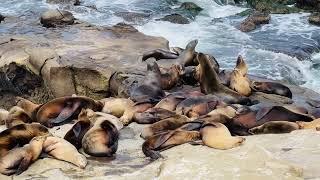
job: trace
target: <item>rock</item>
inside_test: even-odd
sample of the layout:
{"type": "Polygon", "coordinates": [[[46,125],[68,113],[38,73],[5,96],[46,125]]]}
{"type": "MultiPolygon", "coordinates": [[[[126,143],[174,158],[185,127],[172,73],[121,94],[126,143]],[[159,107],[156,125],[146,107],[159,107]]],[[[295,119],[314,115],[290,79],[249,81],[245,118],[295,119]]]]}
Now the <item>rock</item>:
{"type": "Polygon", "coordinates": [[[4,22],[5,17],[4,16],[0,14],[0,24],[3,20],[4,22]]]}
{"type": "Polygon", "coordinates": [[[320,26],[320,13],[314,13],[310,15],[308,19],[309,23],[312,24],[320,26]]]}
{"type": "Polygon", "coordinates": [[[318,11],[319,13],[320,9],[320,1],[318,0],[297,0],[296,2],[296,6],[303,9],[308,10],[318,11]]]}
{"type": "Polygon", "coordinates": [[[190,23],[188,19],[179,14],[170,14],[172,15],[167,15],[164,17],[156,20],[165,21],[166,21],[177,24],[188,24],[190,23]]]}
{"type": "Polygon", "coordinates": [[[118,12],[114,13],[115,16],[122,17],[125,21],[129,22],[140,23],[149,18],[150,18],[151,15],[149,14],[134,12],[118,12]]]}
{"type": "Polygon", "coordinates": [[[271,18],[271,17],[268,13],[258,12],[254,12],[243,21],[240,25],[240,30],[243,32],[249,32],[255,29],[256,29],[257,26],[263,24],[268,24],[271,18]]]}
{"type": "Polygon", "coordinates": [[[40,21],[43,26],[48,28],[50,27],[54,27],[62,25],[69,25],[73,24],[75,19],[73,15],[69,12],[67,11],[55,9],[56,10],[49,10],[45,12],[41,15],[40,21]]]}
{"type": "Polygon", "coordinates": [[[46,0],[47,3],[54,4],[72,4],[76,6],[76,5],[80,5],[80,0],[46,0]]]}
{"type": "Polygon", "coordinates": [[[186,2],[182,3],[180,7],[176,9],[178,10],[182,12],[182,13],[185,12],[186,12],[186,13],[191,15],[191,17],[194,17],[198,15],[198,14],[204,9],[200,7],[196,4],[192,2],[186,2]]]}
{"type": "Polygon", "coordinates": [[[294,0],[247,0],[248,5],[255,9],[255,10],[263,12],[269,12],[277,14],[282,14],[295,13],[300,11],[299,9],[295,7],[290,7],[286,5],[291,5],[295,3],[294,0]]]}

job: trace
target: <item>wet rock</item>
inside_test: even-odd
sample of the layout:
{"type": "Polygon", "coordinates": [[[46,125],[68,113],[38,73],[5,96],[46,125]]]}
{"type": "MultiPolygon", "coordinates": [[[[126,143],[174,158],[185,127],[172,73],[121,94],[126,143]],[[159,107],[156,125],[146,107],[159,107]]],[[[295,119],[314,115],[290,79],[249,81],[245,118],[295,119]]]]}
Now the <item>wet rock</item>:
{"type": "Polygon", "coordinates": [[[172,15],[167,15],[164,17],[156,20],[165,21],[166,21],[177,24],[188,24],[190,23],[188,19],[179,14],[170,14],[172,15]]]}
{"type": "Polygon", "coordinates": [[[320,9],[320,1],[318,0],[297,0],[296,2],[296,6],[303,9],[308,10],[318,11],[319,13],[320,9]]]}
{"type": "Polygon", "coordinates": [[[248,17],[240,24],[240,30],[243,32],[249,32],[257,28],[257,26],[261,25],[262,24],[268,24],[271,18],[271,16],[267,13],[259,12],[255,11],[257,12],[254,12],[248,17]]]}
{"type": "Polygon", "coordinates": [[[130,22],[138,23],[142,22],[150,17],[152,15],[148,14],[135,12],[118,12],[114,13],[115,16],[122,17],[125,21],[130,22]]]}
{"type": "Polygon", "coordinates": [[[4,16],[0,14],[0,24],[3,20],[4,22],[5,17],[4,16]]]}
{"type": "Polygon", "coordinates": [[[80,5],[80,0],[46,0],[47,3],[54,4],[67,4],[80,5]]]}
{"type": "Polygon", "coordinates": [[[204,9],[198,6],[198,5],[192,2],[186,2],[182,3],[180,7],[177,9],[183,12],[187,12],[187,13],[191,14],[192,17],[194,17],[198,15],[198,14],[204,9]]]}
{"type": "Polygon", "coordinates": [[[54,27],[64,25],[69,25],[73,24],[75,19],[73,15],[70,12],[62,10],[54,9],[56,10],[49,10],[45,12],[41,15],[40,21],[43,26],[48,28],[50,27],[54,27]]]}
{"type": "Polygon", "coordinates": [[[282,14],[295,13],[300,11],[298,8],[294,7],[290,7],[286,5],[291,5],[295,3],[295,1],[293,0],[247,0],[248,5],[255,9],[255,10],[265,12],[269,12],[277,14],[282,14]]]}
{"type": "Polygon", "coordinates": [[[320,26],[320,13],[314,13],[310,15],[308,19],[309,23],[312,24],[320,26]]]}

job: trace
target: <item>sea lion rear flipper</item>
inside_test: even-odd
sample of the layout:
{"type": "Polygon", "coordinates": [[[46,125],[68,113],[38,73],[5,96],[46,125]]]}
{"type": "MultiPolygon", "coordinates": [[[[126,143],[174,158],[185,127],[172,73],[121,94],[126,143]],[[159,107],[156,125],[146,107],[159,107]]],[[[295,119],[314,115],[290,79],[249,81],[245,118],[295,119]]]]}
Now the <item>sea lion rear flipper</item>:
{"type": "Polygon", "coordinates": [[[24,156],[20,163],[20,164],[16,172],[16,175],[19,175],[23,172],[30,166],[32,159],[32,155],[27,155],[25,156],[24,156]]]}
{"type": "Polygon", "coordinates": [[[76,110],[80,107],[81,103],[82,102],[74,102],[76,103],[69,104],[62,110],[58,116],[59,117],[53,118],[55,119],[50,119],[49,122],[51,124],[58,124],[66,120],[71,117],[76,110]]]}

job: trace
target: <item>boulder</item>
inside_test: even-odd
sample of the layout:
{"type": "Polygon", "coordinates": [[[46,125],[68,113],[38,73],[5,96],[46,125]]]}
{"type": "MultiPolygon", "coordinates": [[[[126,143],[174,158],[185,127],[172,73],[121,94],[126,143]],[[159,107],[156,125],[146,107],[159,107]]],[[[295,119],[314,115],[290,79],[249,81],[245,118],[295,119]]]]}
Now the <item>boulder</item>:
{"type": "Polygon", "coordinates": [[[204,9],[200,7],[196,4],[192,2],[186,2],[182,3],[180,7],[176,10],[183,12],[181,13],[186,13],[191,15],[191,17],[194,17],[198,15],[198,14],[204,9]]]}
{"type": "Polygon", "coordinates": [[[80,0],[46,0],[47,3],[54,4],[67,4],[80,5],[80,0]]]}
{"type": "Polygon", "coordinates": [[[114,15],[122,18],[126,21],[129,22],[138,23],[142,22],[147,19],[150,18],[151,15],[150,14],[134,12],[117,12],[115,13],[114,14],[114,15]]]}
{"type": "Polygon", "coordinates": [[[40,21],[43,26],[48,28],[50,27],[54,27],[64,25],[71,25],[73,24],[75,19],[72,13],[67,11],[55,9],[56,10],[49,10],[45,12],[41,15],[40,21]]]}
{"type": "Polygon", "coordinates": [[[240,30],[243,32],[249,32],[257,28],[257,26],[261,25],[262,24],[268,24],[270,22],[271,16],[268,14],[270,13],[260,12],[255,11],[243,21],[240,25],[240,30]]]}
{"type": "Polygon", "coordinates": [[[314,13],[310,15],[308,19],[309,23],[315,25],[320,26],[320,13],[314,13]]]}
{"type": "Polygon", "coordinates": [[[188,24],[190,23],[188,19],[179,14],[170,14],[172,15],[167,15],[162,18],[156,20],[165,21],[166,21],[177,24],[188,24]]]}
{"type": "Polygon", "coordinates": [[[295,13],[301,11],[297,8],[292,6],[286,6],[289,5],[293,5],[295,2],[295,0],[246,0],[249,6],[253,8],[258,11],[267,12],[278,14],[282,14],[295,13]]]}
{"type": "Polygon", "coordinates": [[[318,11],[319,13],[320,9],[320,1],[318,0],[297,0],[296,2],[296,6],[303,9],[307,10],[318,11]]]}

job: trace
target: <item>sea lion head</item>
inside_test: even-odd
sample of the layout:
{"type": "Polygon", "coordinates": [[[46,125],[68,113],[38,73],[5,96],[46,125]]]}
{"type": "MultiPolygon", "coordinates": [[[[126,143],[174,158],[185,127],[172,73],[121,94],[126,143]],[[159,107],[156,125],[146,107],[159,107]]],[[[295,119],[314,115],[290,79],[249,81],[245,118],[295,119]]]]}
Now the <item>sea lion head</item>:
{"type": "Polygon", "coordinates": [[[266,84],[262,82],[253,81],[252,80],[251,87],[254,91],[258,91],[262,89],[266,89],[267,88],[266,84]]]}
{"type": "Polygon", "coordinates": [[[245,62],[242,56],[240,54],[237,59],[236,65],[235,69],[239,69],[242,75],[245,76],[247,74],[248,70],[247,64],[245,62]]]}
{"type": "Polygon", "coordinates": [[[186,45],[186,49],[193,49],[194,50],[198,43],[198,40],[196,39],[191,41],[186,45]]]}

